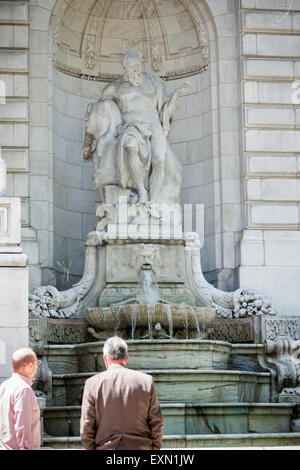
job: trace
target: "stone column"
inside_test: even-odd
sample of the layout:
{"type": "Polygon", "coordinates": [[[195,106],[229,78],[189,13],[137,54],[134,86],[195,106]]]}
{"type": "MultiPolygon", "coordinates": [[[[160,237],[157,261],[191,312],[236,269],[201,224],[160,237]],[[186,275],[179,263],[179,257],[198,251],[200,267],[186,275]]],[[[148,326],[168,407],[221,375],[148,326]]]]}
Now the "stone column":
{"type": "Polygon", "coordinates": [[[0,197],[0,202],[0,383],[12,374],[11,355],[16,349],[28,346],[28,259],[24,253],[20,245],[21,241],[21,202],[19,198],[0,197]]]}

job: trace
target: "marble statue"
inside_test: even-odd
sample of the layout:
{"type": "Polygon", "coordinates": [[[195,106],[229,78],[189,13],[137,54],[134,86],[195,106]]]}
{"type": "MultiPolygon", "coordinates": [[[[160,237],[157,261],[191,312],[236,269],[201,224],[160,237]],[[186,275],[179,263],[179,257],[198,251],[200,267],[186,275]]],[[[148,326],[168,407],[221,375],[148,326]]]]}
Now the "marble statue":
{"type": "Polygon", "coordinates": [[[186,92],[190,85],[186,82],[172,93],[168,90],[164,81],[159,77],[142,72],[142,54],[137,51],[129,51],[122,56],[122,63],[124,70],[124,77],[109,84],[105,87],[98,102],[88,105],[86,133],[81,155],[83,162],[94,159],[95,167],[94,182],[103,202],[112,202],[105,200],[104,186],[114,186],[131,191],[131,195],[136,194],[136,202],[142,204],[179,203],[179,196],[181,184],[181,168],[179,162],[169,146],[168,137],[173,116],[177,108],[179,97],[186,92]],[[93,153],[93,141],[97,142],[93,153]]]}

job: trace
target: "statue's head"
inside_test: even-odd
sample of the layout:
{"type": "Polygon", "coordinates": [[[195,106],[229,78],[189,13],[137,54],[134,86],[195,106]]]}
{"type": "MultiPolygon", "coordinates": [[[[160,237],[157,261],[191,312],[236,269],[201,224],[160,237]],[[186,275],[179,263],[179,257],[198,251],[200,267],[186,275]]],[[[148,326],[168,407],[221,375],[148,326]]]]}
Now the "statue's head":
{"type": "Polygon", "coordinates": [[[124,75],[127,80],[134,86],[140,86],[143,80],[142,75],[142,65],[143,59],[142,55],[139,51],[131,50],[125,53],[121,58],[121,62],[123,66],[124,70],[124,75]]]}

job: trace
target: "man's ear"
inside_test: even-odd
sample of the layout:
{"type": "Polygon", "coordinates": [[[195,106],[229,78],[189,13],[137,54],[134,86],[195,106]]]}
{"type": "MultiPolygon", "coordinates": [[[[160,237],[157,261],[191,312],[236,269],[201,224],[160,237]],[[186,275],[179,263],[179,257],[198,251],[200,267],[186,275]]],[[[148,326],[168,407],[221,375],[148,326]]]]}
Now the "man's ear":
{"type": "Polygon", "coordinates": [[[125,364],[126,365],[128,361],[128,354],[124,360],[125,364]]]}
{"type": "Polygon", "coordinates": [[[103,355],[103,358],[106,368],[108,367],[108,364],[106,355],[103,355]]]}

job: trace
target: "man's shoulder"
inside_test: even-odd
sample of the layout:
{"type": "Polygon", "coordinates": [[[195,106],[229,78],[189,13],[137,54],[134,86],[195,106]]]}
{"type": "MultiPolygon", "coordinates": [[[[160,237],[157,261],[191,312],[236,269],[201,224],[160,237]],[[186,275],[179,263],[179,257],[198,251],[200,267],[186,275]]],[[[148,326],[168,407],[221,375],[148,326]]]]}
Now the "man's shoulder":
{"type": "Polygon", "coordinates": [[[33,394],[33,391],[31,386],[24,380],[16,375],[13,375],[8,379],[1,384],[0,388],[1,390],[5,390],[17,397],[24,394],[33,394]]]}
{"type": "Polygon", "coordinates": [[[143,372],[128,368],[124,368],[124,373],[132,376],[132,378],[139,379],[139,380],[147,383],[151,383],[153,379],[151,375],[147,373],[143,372]]]}
{"type": "Polygon", "coordinates": [[[101,372],[96,374],[92,376],[85,381],[85,384],[89,386],[89,385],[91,386],[96,383],[97,383],[102,380],[103,376],[105,375],[107,371],[103,371],[101,372]]]}
{"type": "Polygon", "coordinates": [[[101,382],[107,378],[108,378],[112,375],[111,374],[116,372],[122,374],[129,375],[133,377],[134,376],[148,382],[152,382],[152,377],[150,374],[125,367],[121,367],[117,369],[110,368],[107,370],[94,375],[86,380],[85,384],[88,386],[92,386],[101,382]]]}

